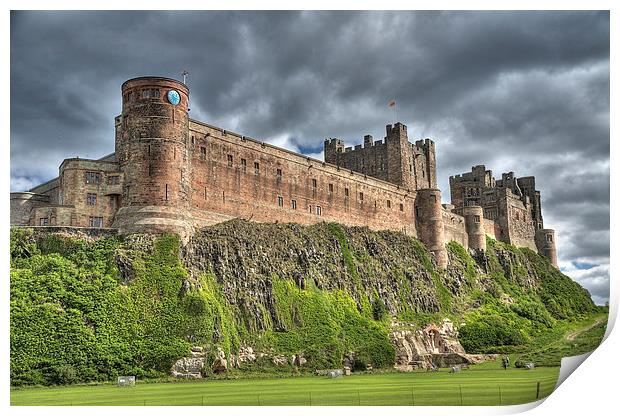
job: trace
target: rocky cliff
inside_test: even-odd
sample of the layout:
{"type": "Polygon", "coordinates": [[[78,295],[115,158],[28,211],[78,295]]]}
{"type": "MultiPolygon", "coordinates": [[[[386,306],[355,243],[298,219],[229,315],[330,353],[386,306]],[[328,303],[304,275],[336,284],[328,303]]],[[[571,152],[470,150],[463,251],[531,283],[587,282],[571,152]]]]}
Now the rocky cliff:
{"type": "Polygon", "coordinates": [[[487,253],[469,253],[456,243],[450,243],[448,269],[437,269],[430,254],[418,240],[396,232],[373,232],[363,228],[347,228],[333,223],[304,227],[293,224],[261,224],[235,220],[201,230],[183,247],[174,236],[156,237],[146,235],[77,237],[16,229],[11,232],[11,375],[13,384],[50,384],[82,380],[102,380],[124,373],[153,378],[172,372],[181,377],[214,376],[224,371],[250,374],[343,368],[355,371],[378,367],[408,369],[475,361],[481,358],[467,354],[493,352],[499,347],[526,343],[534,336],[553,327],[560,320],[590,313],[596,310],[587,292],[535,253],[489,240],[487,253]]]}

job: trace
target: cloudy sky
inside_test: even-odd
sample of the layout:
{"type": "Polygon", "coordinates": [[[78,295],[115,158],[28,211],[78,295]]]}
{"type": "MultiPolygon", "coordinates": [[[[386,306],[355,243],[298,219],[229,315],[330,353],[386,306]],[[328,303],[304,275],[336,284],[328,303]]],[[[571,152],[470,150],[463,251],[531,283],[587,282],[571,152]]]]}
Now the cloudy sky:
{"type": "Polygon", "coordinates": [[[113,118],[121,112],[120,84],[132,76],[157,75],[179,78],[183,69],[190,71],[191,117],[321,159],[324,138],[342,137],[348,145],[361,143],[364,133],[383,139],[386,125],[397,117],[386,103],[396,99],[398,120],[407,123],[411,141],[428,137],[436,141],[438,170],[444,202],[449,202],[448,176],[469,171],[474,164],[485,164],[498,178],[502,172],[514,171],[517,176],[535,175],[542,194],[545,226],[556,229],[560,268],[590,290],[596,303],[604,303],[609,297],[609,30],[608,12],[231,12],[13,12],[11,16],[11,189],[19,192],[56,176],[63,157],[97,158],[114,151],[113,118]]]}

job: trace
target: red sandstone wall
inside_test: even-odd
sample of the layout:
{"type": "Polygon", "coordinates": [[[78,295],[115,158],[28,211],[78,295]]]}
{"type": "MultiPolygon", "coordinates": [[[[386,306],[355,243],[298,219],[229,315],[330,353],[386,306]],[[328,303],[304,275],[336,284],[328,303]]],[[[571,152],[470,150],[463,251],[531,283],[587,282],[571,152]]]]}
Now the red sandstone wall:
{"type": "Polygon", "coordinates": [[[464,218],[460,215],[447,211],[443,211],[444,234],[445,242],[453,241],[457,242],[467,249],[468,247],[468,237],[466,233],[465,226],[464,218]]]}
{"type": "Polygon", "coordinates": [[[342,223],[351,226],[367,226],[373,229],[392,229],[416,235],[414,220],[414,207],[415,193],[401,189],[396,186],[293,153],[198,122],[190,121],[190,152],[193,164],[191,205],[194,210],[209,211],[203,215],[203,225],[229,217],[238,217],[259,221],[277,221],[310,224],[322,221],[342,223]],[[254,162],[259,164],[259,172],[255,174],[254,162]],[[296,200],[296,210],[292,206],[292,200],[296,200]],[[242,163],[242,158],[246,160],[245,171],[242,163]],[[278,197],[281,197],[282,207],[278,203],[278,197]],[[321,215],[317,211],[317,205],[321,210],[321,215]],[[344,195],[347,188],[348,196],[344,195]],[[229,165],[229,155],[232,159],[229,165]]]}

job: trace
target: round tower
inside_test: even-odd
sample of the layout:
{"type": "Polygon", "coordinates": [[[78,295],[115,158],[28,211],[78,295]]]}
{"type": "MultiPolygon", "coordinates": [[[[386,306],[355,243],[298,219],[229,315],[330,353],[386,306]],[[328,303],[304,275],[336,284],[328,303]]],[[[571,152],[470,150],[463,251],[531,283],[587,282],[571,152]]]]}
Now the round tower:
{"type": "Polygon", "coordinates": [[[468,236],[468,245],[470,249],[486,251],[486,234],[484,230],[483,219],[483,208],[480,206],[465,206],[463,209],[463,214],[465,221],[466,232],[468,236]]]}
{"type": "Polygon", "coordinates": [[[122,233],[145,232],[173,232],[185,237],[191,229],[192,223],[189,215],[191,159],[188,154],[188,139],[189,131],[188,108],[189,90],[186,85],[176,80],[162,77],[141,77],[128,80],[121,86],[123,107],[120,123],[116,138],[116,156],[124,176],[123,192],[120,205],[113,224],[122,233]]]}
{"type": "Polygon", "coordinates": [[[444,227],[442,214],[441,197],[441,191],[438,189],[418,189],[417,193],[415,207],[416,205],[416,227],[418,237],[434,255],[436,262],[439,267],[445,268],[448,263],[448,257],[446,248],[444,242],[444,227]]]}
{"type": "Polygon", "coordinates": [[[557,261],[557,252],[555,244],[555,231],[552,229],[542,229],[536,231],[536,242],[538,253],[548,258],[554,267],[558,268],[557,261]]]}

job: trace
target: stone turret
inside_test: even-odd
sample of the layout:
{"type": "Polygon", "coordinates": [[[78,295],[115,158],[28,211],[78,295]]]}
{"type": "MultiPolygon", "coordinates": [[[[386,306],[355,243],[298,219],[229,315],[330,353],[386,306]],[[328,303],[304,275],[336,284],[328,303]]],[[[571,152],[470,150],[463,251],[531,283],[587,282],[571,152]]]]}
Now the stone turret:
{"type": "Polygon", "coordinates": [[[483,220],[483,210],[481,206],[467,206],[462,209],[465,220],[465,225],[468,238],[468,245],[470,249],[486,251],[486,237],[483,220]]]}
{"type": "Polygon", "coordinates": [[[557,252],[555,242],[555,231],[552,229],[542,229],[536,231],[536,243],[539,254],[540,254],[548,258],[553,265],[558,269],[557,258],[557,252]]]}
{"type": "Polygon", "coordinates": [[[141,77],[126,81],[122,86],[123,108],[120,130],[116,139],[116,155],[121,169],[125,174],[124,186],[120,207],[115,217],[114,226],[122,233],[172,231],[186,237],[192,224],[189,216],[190,184],[191,167],[188,155],[188,109],[189,89],[182,83],[173,79],[158,77],[141,77]]]}
{"type": "Polygon", "coordinates": [[[444,242],[444,227],[442,214],[441,193],[439,189],[422,189],[417,191],[415,206],[416,225],[418,237],[428,248],[432,252],[439,267],[445,268],[448,263],[448,257],[446,248],[444,242]]]}

